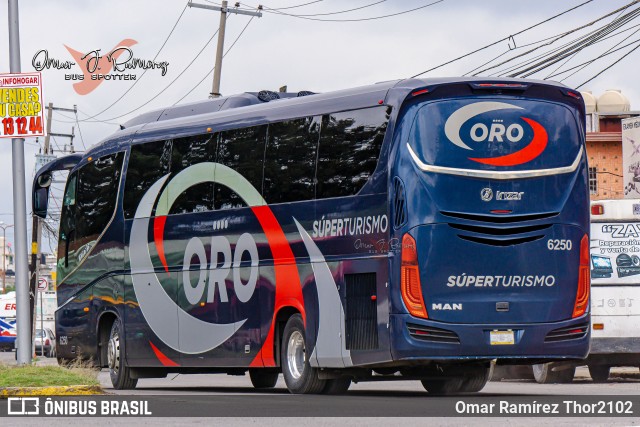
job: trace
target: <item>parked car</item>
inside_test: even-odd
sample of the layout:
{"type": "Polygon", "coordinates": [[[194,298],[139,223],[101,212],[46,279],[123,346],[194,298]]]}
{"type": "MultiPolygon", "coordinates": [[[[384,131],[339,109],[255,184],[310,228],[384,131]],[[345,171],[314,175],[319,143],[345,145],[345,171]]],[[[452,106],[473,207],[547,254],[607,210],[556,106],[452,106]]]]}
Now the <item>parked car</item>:
{"type": "Polygon", "coordinates": [[[45,357],[55,357],[56,352],[55,341],[55,336],[51,329],[46,328],[44,329],[36,329],[35,338],[35,351],[36,355],[40,355],[44,352],[45,357]]]}

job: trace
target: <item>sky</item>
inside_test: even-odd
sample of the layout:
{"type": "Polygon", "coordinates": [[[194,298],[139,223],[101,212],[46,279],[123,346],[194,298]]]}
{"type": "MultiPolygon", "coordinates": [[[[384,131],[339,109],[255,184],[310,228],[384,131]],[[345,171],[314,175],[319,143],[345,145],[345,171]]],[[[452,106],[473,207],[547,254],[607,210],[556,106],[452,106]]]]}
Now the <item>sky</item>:
{"type": "MultiPolygon", "coordinates": [[[[592,0],[570,12],[526,31],[521,31],[587,1],[513,0],[386,0],[266,0],[261,18],[230,14],[226,26],[225,48],[220,91],[224,95],[268,89],[276,91],[285,84],[289,91],[307,90],[325,92],[383,81],[410,77],[486,46],[492,46],[424,74],[420,77],[462,76],[491,60],[495,62],[538,48],[521,60],[552,50],[613,20],[619,13],[557,40],[550,38],[585,25],[631,2],[614,0],[592,0]]],[[[214,63],[220,12],[186,7],[187,0],[28,0],[19,1],[21,66],[23,72],[34,71],[34,56],[42,60],[45,49],[50,60],[78,62],[69,69],[43,68],[43,100],[58,107],[78,109],[78,123],[73,113],[54,112],[51,132],[76,134],[74,147],[81,151],[101,141],[117,130],[119,125],[141,113],[179,103],[194,102],[208,98],[212,82],[210,72],[214,63]],[[128,44],[135,58],[166,65],[166,69],[130,69],[123,73],[134,75],[136,80],[106,81],[84,94],[78,93],[66,75],[81,74],[80,64],[65,46],[83,54],[100,49],[102,55],[123,44],[128,44]]],[[[631,102],[631,110],[640,110],[640,85],[637,73],[640,63],[640,50],[630,51],[639,44],[635,44],[595,61],[572,75],[568,72],[552,78],[574,88],[591,91],[597,96],[609,89],[620,89],[631,102]],[[617,63],[590,82],[579,86],[619,59],[617,63]]],[[[543,78],[593,59],[610,49],[640,39],[640,19],[633,18],[608,39],[592,45],[530,77],[543,78]]],[[[0,139],[0,221],[13,225],[11,139],[0,139]]],[[[0,18],[0,73],[9,73],[7,2],[1,2],[0,18]]],[[[27,138],[25,142],[26,186],[29,193],[34,172],[35,159],[44,139],[27,138]]],[[[60,137],[52,139],[55,154],[60,155],[68,141],[60,137]]],[[[240,8],[256,10],[257,0],[248,0],[240,8]]],[[[13,242],[13,228],[8,228],[7,240],[13,242]]],[[[198,0],[199,4],[216,5],[214,1],[198,0]]],[[[503,71],[504,65],[481,75],[503,71]]],[[[31,210],[28,193],[27,212],[31,210]]]]}

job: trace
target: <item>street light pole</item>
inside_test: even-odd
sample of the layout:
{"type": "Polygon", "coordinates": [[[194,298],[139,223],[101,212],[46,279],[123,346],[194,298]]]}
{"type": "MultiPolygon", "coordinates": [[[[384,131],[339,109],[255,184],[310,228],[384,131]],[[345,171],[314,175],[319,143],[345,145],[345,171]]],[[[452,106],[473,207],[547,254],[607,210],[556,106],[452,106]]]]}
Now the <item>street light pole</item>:
{"type": "MultiPolygon", "coordinates": [[[[14,209],[13,210],[15,226],[14,238],[15,252],[16,302],[16,325],[19,332],[16,340],[17,348],[17,365],[25,365],[31,362],[32,353],[31,334],[27,331],[31,331],[29,277],[27,257],[26,196],[24,146],[24,138],[12,138],[13,194],[14,209]]],[[[10,72],[16,74],[21,72],[20,55],[19,26],[18,0],[8,0],[8,15],[10,72]]]]}
{"type": "Polygon", "coordinates": [[[2,294],[5,294],[6,290],[5,284],[6,278],[6,229],[14,226],[12,225],[7,225],[2,221],[0,221],[0,228],[2,228],[3,232],[3,265],[2,288],[2,294]]]}

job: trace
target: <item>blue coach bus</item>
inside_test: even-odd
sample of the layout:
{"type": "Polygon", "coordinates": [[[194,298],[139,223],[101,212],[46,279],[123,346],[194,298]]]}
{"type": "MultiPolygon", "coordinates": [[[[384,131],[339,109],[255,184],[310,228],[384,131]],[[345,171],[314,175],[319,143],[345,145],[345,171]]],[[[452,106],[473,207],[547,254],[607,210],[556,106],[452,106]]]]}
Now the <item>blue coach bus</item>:
{"type": "Polygon", "coordinates": [[[433,394],[479,391],[487,381],[491,360],[506,364],[585,358],[589,345],[589,215],[583,102],[579,94],[561,85],[541,81],[468,79],[399,80],[330,93],[246,93],[142,114],[87,152],[59,159],[42,168],[34,179],[34,213],[45,218],[52,171],[69,169],[62,208],[58,252],[57,358],[85,358],[109,369],[115,389],[134,388],[139,378],[162,377],[170,373],[249,374],[254,387],[274,387],[280,372],[292,393],[341,393],[354,381],[416,379],[433,394]]]}

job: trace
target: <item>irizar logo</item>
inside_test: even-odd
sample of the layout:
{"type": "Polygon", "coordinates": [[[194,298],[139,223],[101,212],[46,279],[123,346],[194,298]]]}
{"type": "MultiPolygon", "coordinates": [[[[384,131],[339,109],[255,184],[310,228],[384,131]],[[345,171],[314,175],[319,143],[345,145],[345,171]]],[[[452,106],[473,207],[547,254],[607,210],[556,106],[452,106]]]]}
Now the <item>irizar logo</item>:
{"type": "MultiPolygon", "coordinates": [[[[548,134],[543,126],[530,118],[520,117],[533,131],[533,138],[524,148],[505,155],[484,158],[468,157],[472,161],[483,164],[495,166],[515,166],[532,161],[545,151],[548,141],[548,134]]],[[[453,144],[463,149],[473,151],[462,139],[460,135],[460,130],[465,123],[477,116],[484,113],[503,110],[523,110],[523,107],[501,102],[476,102],[462,107],[455,111],[447,120],[445,124],[445,135],[453,144]]],[[[473,141],[478,143],[485,142],[489,144],[504,142],[518,143],[523,139],[525,131],[521,123],[504,123],[504,119],[494,118],[490,126],[480,122],[473,124],[470,129],[469,138],[473,141]]]]}
{"type": "Polygon", "coordinates": [[[496,200],[506,200],[517,201],[521,200],[524,193],[525,192],[504,192],[498,191],[496,194],[496,200]]]}
{"type": "Polygon", "coordinates": [[[432,310],[437,311],[437,310],[446,311],[458,311],[463,310],[463,306],[462,303],[453,303],[451,304],[447,303],[441,304],[443,303],[432,303],[432,310]]]}

